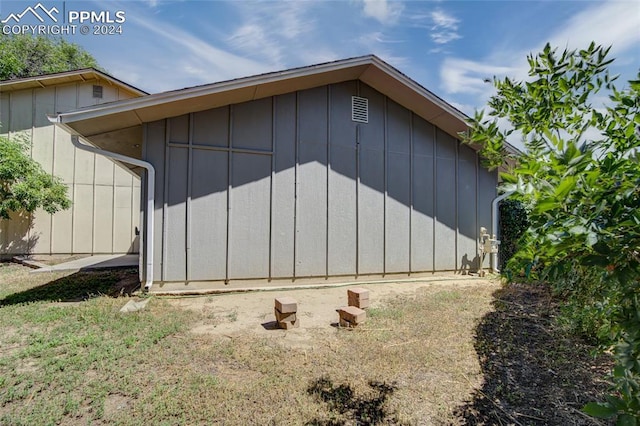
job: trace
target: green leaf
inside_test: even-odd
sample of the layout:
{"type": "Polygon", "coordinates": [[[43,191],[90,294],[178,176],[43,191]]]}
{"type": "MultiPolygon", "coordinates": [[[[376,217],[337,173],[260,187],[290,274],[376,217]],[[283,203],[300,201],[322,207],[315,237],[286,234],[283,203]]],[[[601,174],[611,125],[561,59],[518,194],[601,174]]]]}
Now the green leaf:
{"type": "Polygon", "coordinates": [[[611,418],[616,415],[617,411],[615,408],[599,403],[591,402],[583,407],[582,411],[594,417],[604,419],[611,418]]]}
{"type": "Polygon", "coordinates": [[[621,414],[618,418],[616,424],[618,426],[637,426],[638,424],[638,417],[633,416],[629,414],[621,414]]]}

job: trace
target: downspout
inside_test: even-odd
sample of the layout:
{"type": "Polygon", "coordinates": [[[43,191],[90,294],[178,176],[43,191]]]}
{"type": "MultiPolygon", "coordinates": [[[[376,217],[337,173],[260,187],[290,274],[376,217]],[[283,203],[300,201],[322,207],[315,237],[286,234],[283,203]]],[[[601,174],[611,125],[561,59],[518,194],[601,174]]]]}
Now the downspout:
{"type": "MultiPolygon", "coordinates": [[[[515,193],[515,191],[511,191],[500,195],[493,199],[492,204],[492,208],[491,215],[492,219],[491,238],[497,238],[498,232],[498,206],[499,202],[515,193]]],[[[500,273],[498,266],[498,258],[497,253],[490,253],[490,259],[491,269],[492,273],[500,273]]]]}
{"type": "Polygon", "coordinates": [[[153,166],[148,162],[119,154],[107,151],[91,146],[80,143],[78,135],[71,135],[73,145],[77,148],[83,150],[115,159],[122,162],[142,167],[147,170],[147,205],[145,215],[145,229],[144,233],[145,257],[145,277],[144,288],[147,292],[151,287],[153,283],[153,238],[154,194],[155,170],[153,166]]]}
{"type": "Polygon", "coordinates": [[[146,292],[152,287],[153,281],[153,262],[154,256],[153,249],[154,205],[154,198],[155,170],[152,164],[148,162],[83,144],[79,142],[80,137],[74,134],[75,131],[61,122],[59,116],[49,116],[49,121],[53,123],[71,134],[72,143],[76,148],[96,154],[105,156],[125,163],[130,164],[144,168],[147,172],[147,202],[145,214],[145,222],[143,235],[145,248],[143,252],[145,268],[144,289],[146,292]]]}

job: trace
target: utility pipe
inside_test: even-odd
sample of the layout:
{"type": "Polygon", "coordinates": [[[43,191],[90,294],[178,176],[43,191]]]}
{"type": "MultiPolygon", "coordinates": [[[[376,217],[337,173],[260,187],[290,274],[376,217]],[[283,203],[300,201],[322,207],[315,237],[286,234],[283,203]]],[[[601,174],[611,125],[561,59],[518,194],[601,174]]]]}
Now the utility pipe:
{"type": "MultiPolygon", "coordinates": [[[[491,211],[492,221],[491,238],[497,238],[498,232],[498,206],[499,202],[515,193],[515,191],[511,191],[500,195],[493,199],[492,204],[492,213],[491,211]]],[[[490,259],[491,269],[492,273],[499,273],[498,264],[498,258],[497,253],[490,253],[490,259]]]]}
{"type": "Polygon", "coordinates": [[[61,122],[59,116],[48,116],[49,121],[71,134],[72,143],[76,148],[96,154],[105,156],[126,163],[144,168],[147,172],[147,198],[143,236],[145,249],[143,251],[143,261],[145,265],[144,290],[148,291],[152,287],[153,281],[153,264],[154,254],[153,249],[154,245],[153,241],[154,213],[154,198],[155,170],[152,164],[148,162],[112,152],[103,150],[92,146],[83,144],[79,142],[80,136],[73,134],[76,132],[67,125],[61,122]]]}

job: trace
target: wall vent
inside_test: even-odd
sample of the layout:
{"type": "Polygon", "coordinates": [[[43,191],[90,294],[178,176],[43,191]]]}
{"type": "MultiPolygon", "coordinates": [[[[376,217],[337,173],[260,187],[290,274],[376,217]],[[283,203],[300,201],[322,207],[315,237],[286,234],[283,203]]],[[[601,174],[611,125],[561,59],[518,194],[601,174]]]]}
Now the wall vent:
{"type": "Polygon", "coordinates": [[[355,96],[352,96],[352,121],[357,122],[364,123],[368,123],[368,100],[369,99],[355,96]]]}
{"type": "Polygon", "coordinates": [[[97,98],[102,99],[103,97],[103,86],[97,85],[93,85],[93,98],[97,98]]]}

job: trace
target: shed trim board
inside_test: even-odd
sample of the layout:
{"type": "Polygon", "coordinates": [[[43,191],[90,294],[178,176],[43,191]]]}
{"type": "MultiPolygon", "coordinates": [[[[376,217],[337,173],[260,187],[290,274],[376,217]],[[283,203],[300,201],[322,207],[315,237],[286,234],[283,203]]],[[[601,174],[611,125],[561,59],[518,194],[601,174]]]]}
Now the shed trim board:
{"type": "Polygon", "coordinates": [[[109,143],[110,148],[140,143],[139,155],[161,170],[157,173],[156,210],[164,222],[155,231],[161,243],[155,258],[155,291],[224,286],[248,280],[327,279],[338,276],[354,278],[478,268],[477,238],[479,226],[490,226],[490,204],[496,194],[497,174],[480,167],[477,147],[462,146],[457,135],[467,129],[465,115],[375,56],[365,56],[126,100],[56,115],[58,123],[97,145],[118,135],[119,143],[109,143]],[[369,99],[369,123],[353,122],[351,112],[352,95],[369,99]]]}

